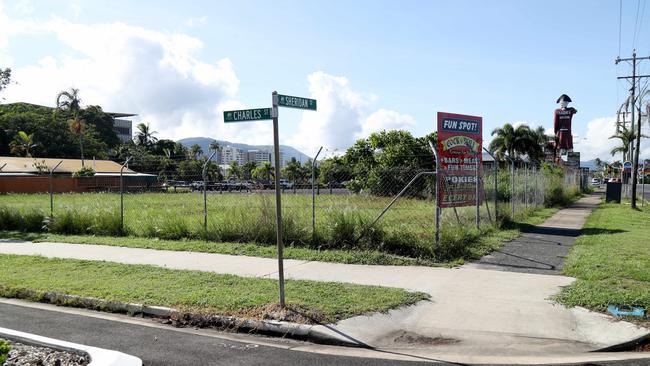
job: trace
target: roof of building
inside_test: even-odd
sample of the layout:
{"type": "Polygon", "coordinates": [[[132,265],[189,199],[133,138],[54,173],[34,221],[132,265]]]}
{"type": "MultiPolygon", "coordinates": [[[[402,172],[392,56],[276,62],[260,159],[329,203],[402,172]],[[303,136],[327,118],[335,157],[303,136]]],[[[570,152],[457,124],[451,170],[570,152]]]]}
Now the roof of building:
{"type": "MultiPolygon", "coordinates": [[[[39,171],[35,165],[42,164],[47,165],[48,171],[52,169],[60,162],[62,162],[59,167],[55,170],[55,173],[73,173],[81,169],[82,165],[80,159],[41,158],[8,157],[0,156],[0,167],[4,167],[0,171],[3,173],[38,173],[39,171]]],[[[95,160],[85,159],[85,166],[90,167],[97,173],[120,173],[121,165],[115,162],[107,160],[95,160]]],[[[136,173],[125,167],[124,173],[136,173]]]]}

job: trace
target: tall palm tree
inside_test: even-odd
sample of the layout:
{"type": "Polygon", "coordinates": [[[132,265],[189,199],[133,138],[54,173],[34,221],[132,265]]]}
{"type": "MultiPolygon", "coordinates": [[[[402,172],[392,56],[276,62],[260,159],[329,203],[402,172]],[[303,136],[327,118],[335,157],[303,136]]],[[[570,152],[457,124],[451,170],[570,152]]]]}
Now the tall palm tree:
{"type": "MultiPolygon", "coordinates": [[[[633,142],[636,138],[636,134],[633,130],[626,127],[627,126],[622,126],[620,130],[616,134],[609,137],[611,139],[619,139],[621,144],[613,148],[610,152],[611,155],[614,156],[618,153],[622,153],[623,157],[623,161],[627,159],[628,152],[629,152],[633,142]]],[[[642,135],[643,138],[648,136],[642,135]]]]}
{"type": "Polygon", "coordinates": [[[68,111],[72,114],[72,118],[69,121],[69,128],[72,133],[78,136],[80,145],[80,152],[82,164],[82,168],[85,164],[84,162],[83,141],[83,135],[85,128],[85,121],[79,118],[79,113],[81,110],[81,100],[79,96],[79,89],[73,88],[67,91],[62,91],[57,94],[56,101],[57,110],[63,110],[68,111]]]}
{"type": "Polygon", "coordinates": [[[199,156],[203,154],[203,151],[200,145],[196,144],[193,144],[190,148],[189,155],[190,153],[191,159],[198,159],[199,156]]]}
{"type": "Polygon", "coordinates": [[[509,157],[513,157],[518,154],[537,155],[537,143],[535,135],[527,125],[521,125],[515,128],[512,124],[507,123],[502,127],[494,129],[491,134],[494,138],[489,145],[490,150],[496,154],[499,159],[502,159],[506,153],[509,157]]]}
{"type": "Polygon", "coordinates": [[[153,135],[157,134],[157,131],[152,131],[150,127],[149,123],[139,123],[136,127],[137,131],[135,136],[136,144],[147,148],[150,147],[157,142],[157,138],[153,135]]]}
{"type": "Polygon", "coordinates": [[[32,140],[35,133],[29,134],[23,131],[18,131],[13,140],[9,145],[10,147],[10,151],[12,154],[21,155],[25,157],[32,157],[31,153],[33,148],[39,145],[32,140]]]}
{"type": "Polygon", "coordinates": [[[216,151],[218,150],[220,146],[217,140],[213,140],[209,145],[209,149],[212,151],[216,151]]]}

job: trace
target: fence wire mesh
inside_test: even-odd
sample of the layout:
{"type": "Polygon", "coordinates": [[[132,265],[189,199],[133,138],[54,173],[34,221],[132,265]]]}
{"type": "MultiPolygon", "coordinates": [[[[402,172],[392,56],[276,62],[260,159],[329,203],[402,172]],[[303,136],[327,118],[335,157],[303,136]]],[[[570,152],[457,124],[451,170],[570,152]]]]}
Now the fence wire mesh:
{"type": "MultiPolygon", "coordinates": [[[[275,222],[274,169],[268,165],[252,164],[237,172],[228,171],[204,159],[172,156],[163,161],[135,157],[122,177],[115,174],[78,178],[73,189],[84,193],[54,193],[52,216],[49,197],[42,195],[3,195],[0,199],[1,209],[13,208],[24,213],[42,213],[50,231],[70,234],[127,235],[165,239],[193,239],[230,242],[251,242],[264,245],[275,244],[275,222]]],[[[320,249],[368,249],[401,256],[434,259],[441,256],[435,249],[436,227],[436,177],[433,159],[427,162],[387,168],[375,167],[366,171],[355,171],[342,163],[318,162],[314,165],[315,178],[312,182],[311,161],[299,175],[285,169],[281,174],[284,239],[287,246],[302,246],[320,249]]],[[[545,205],[553,204],[554,190],[578,189],[583,178],[577,170],[566,170],[563,176],[552,175],[531,164],[499,162],[495,164],[484,163],[478,177],[479,199],[469,206],[442,209],[440,236],[443,244],[463,239],[457,231],[475,230],[475,236],[505,220],[520,220],[532,211],[545,205]]],[[[404,161],[423,161],[422,157],[399,158],[404,161]]],[[[53,177],[55,192],[59,190],[60,178],[53,177]]],[[[459,194],[451,189],[443,192],[447,195],[459,194]]],[[[476,188],[476,180],[469,185],[476,188]]]]}

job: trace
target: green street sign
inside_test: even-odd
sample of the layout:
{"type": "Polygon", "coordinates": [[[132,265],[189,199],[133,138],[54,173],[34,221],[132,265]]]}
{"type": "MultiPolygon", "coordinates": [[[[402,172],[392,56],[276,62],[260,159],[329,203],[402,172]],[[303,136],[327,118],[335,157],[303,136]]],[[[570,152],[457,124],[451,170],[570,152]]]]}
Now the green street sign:
{"type": "Polygon", "coordinates": [[[313,110],[317,110],[317,101],[313,99],[298,97],[284,95],[278,94],[278,106],[291,108],[313,110]]]}
{"type": "Polygon", "coordinates": [[[257,109],[240,110],[228,111],[224,111],[224,123],[231,123],[251,121],[268,120],[272,119],[272,108],[259,108],[257,109]]]}

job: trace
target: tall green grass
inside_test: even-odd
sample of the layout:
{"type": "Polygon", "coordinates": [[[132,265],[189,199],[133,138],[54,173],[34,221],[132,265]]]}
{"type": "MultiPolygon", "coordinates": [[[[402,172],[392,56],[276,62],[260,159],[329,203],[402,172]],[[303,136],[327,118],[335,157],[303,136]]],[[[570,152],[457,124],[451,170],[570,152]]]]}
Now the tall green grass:
{"type": "MultiPolygon", "coordinates": [[[[275,203],[272,194],[208,194],[208,230],[203,227],[203,209],[202,194],[188,193],[171,194],[157,193],[125,194],[124,231],[120,226],[119,195],[107,193],[59,194],[54,197],[54,217],[49,219],[49,200],[46,194],[13,194],[0,196],[0,230],[14,230],[26,232],[47,232],[66,235],[131,236],[171,240],[186,239],[199,239],[214,242],[236,242],[274,245],[276,240],[275,203]]],[[[493,206],[489,216],[485,205],[480,208],[482,224],[479,231],[474,224],[476,209],[471,207],[444,210],[441,222],[441,245],[435,248],[435,200],[402,198],[374,225],[370,225],[386,205],[390,202],[390,198],[358,195],[323,195],[317,197],[316,230],[312,232],[311,196],[284,194],[283,199],[283,235],[286,245],[320,250],[333,249],[361,249],[386,253],[405,257],[444,261],[468,257],[477,251],[475,247],[482,236],[500,228],[504,222],[523,219],[535,210],[518,208],[516,217],[510,217],[510,210],[505,203],[499,205],[499,219],[495,223],[493,206]]]]}

